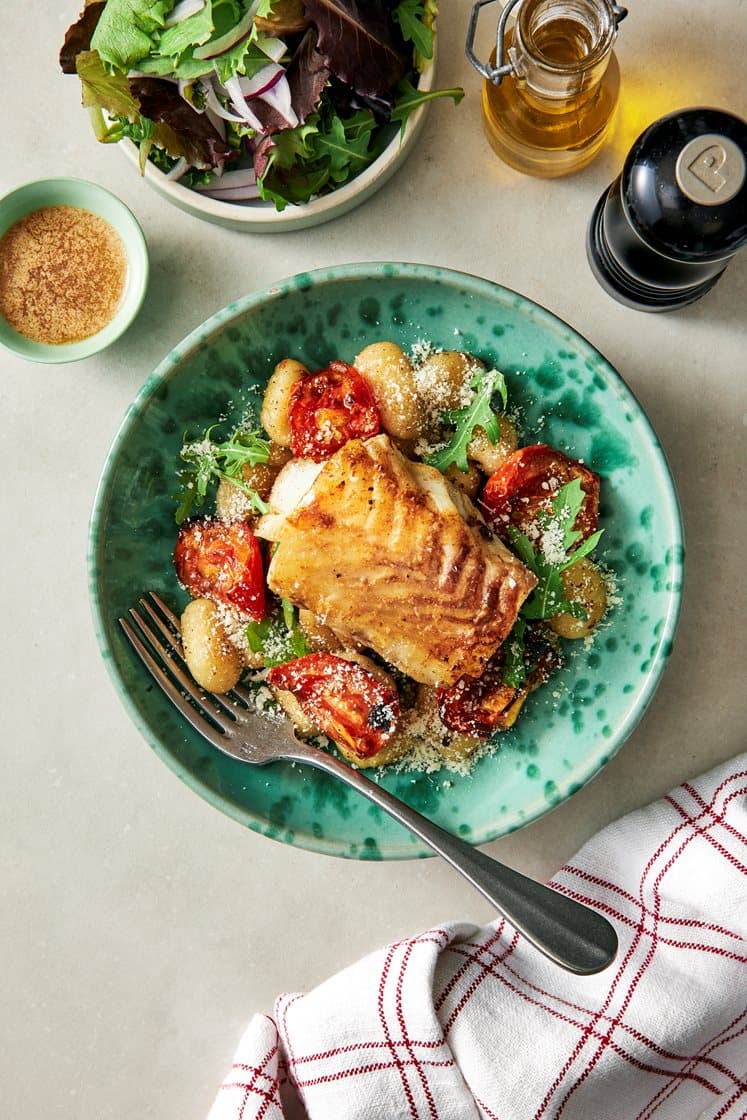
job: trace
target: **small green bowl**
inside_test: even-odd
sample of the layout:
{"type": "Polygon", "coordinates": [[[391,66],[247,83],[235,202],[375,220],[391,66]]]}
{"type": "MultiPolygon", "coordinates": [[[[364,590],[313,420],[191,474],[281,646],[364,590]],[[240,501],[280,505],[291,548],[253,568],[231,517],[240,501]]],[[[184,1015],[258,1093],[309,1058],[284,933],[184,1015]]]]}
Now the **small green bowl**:
{"type": "Polygon", "coordinates": [[[133,214],[119,199],[106,189],[91,182],[75,178],[52,178],[25,183],[0,199],[0,238],[15,223],[31,212],[45,207],[64,205],[79,207],[100,216],[111,225],[121,238],[127,255],[128,267],[124,293],[115,316],[102,330],[81,341],[67,344],[51,345],[31,340],[18,332],[0,314],[0,345],[26,359],[43,363],[64,363],[80,360],[99,352],[111,344],[126,330],[137,314],[142,304],[147,286],[149,271],[148,251],[143,233],[133,214]]]}

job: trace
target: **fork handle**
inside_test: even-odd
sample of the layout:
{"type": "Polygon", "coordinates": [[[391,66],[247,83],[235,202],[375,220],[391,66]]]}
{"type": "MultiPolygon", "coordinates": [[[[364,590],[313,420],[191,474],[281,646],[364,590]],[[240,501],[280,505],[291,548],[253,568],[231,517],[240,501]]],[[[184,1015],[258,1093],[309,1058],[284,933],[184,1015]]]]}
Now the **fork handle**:
{"type": "Polygon", "coordinates": [[[297,761],[310,764],[333,775],[352,787],[397,820],[444,858],[461,874],[518,930],[540,951],[563,968],[580,975],[594,974],[606,968],[614,959],[618,946],[617,936],[613,927],[601,914],[523,875],[468,844],[429,820],[357,770],[331,755],[311,749],[307,754],[300,743],[298,752],[291,752],[297,761]]]}

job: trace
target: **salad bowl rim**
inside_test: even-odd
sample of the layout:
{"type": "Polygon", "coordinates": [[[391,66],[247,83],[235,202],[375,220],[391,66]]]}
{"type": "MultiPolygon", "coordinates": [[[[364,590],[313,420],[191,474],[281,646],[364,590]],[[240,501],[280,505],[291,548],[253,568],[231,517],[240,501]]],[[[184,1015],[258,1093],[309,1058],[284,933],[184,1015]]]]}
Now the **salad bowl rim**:
{"type": "MultiPolygon", "coordinates": [[[[164,197],[178,207],[196,217],[247,232],[280,232],[320,224],[343,214],[362,203],[393,175],[411,152],[424,126],[426,114],[433,102],[428,101],[417,107],[408,118],[403,132],[399,127],[380,154],[361,172],[327,194],[316,196],[304,204],[288,203],[282,211],[276,210],[273,202],[257,199],[245,204],[217,199],[174,180],[148,160],[142,177],[164,197]]],[[[434,85],[436,65],[436,37],[434,37],[433,55],[421,72],[416,88],[422,92],[430,92],[434,85]]],[[[117,144],[131,163],[139,167],[139,149],[134,141],[124,138],[117,144]]]]}

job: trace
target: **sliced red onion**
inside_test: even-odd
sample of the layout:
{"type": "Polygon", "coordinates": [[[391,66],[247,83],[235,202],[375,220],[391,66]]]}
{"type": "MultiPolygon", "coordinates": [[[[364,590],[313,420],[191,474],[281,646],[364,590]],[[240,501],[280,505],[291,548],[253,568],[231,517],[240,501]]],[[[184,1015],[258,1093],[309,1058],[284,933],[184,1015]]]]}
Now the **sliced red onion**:
{"type": "Polygon", "coordinates": [[[195,187],[198,190],[222,190],[242,188],[255,185],[256,183],[256,176],[253,168],[243,168],[224,172],[220,180],[220,186],[212,182],[206,185],[202,184],[195,187]]]}
{"type": "Polygon", "coordinates": [[[201,191],[202,194],[220,201],[228,202],[233,201],[237,202],[254,200],[261,197],[259,189],[255,187],[249,187],[245,188],[238,188],[234,190],[220,191],[216,190],[212,191],[201,191]]]}
{"type": "Polygon", "coordinates": [[[238,76],[238,82],[242,95],[246,98],[261,96],[268,90],[272,88],[284,73],[283,67],[276,63],[272,62],[260,70],[252,79],[238,76]]]}
{"type": "Polygon", "coordinates": [[[246,123],[246,118],[230,112],[223,106],[218,97],[212,82],[209,78],[201,78],[200,84],[205,96],[205,104],[208,115],[213,114],[224,121],[229,121],[235,123],[246,123]]]}
{"type": "Polygon", "coordinates": [[[205,6],[206,0],[179,0],[164,21],[164,27],[169,28],[194,15],[201,11],[205,6]]]}
{"type": "Polygon", "coordinates": [[[169,180],[176,181],[182,177],[190,166],[187,160],[182,156],[166,174],[165,172],[165,178],[169,180]]]}
{"type": "Polygon", "coordinates": [[[225,141],[227,132],[225,119],[206,107],[205,112],[206,117],[214,127],[221,138],[221,139],[225,141]]]}
{"type": "Polygon", "coordinates": [[[211,59],[230,49],[248,35],[251,30],[256,12],[259,5],[259,0],[253,0],[244,16],[236,25],[222,36],[201,46],[196,47],[193,52],[193,57],[202,60],[211,59]]]}
{"type": "Polygon", "coordinates": [[[299,123],[297,115],[291,106],[291,93],[287,79],[284,74],[272,86],[261,93],[260,97],[283,117],[291,128],[296,127],[299,123]]]}
{"type": "Polygon", "coordinates": [[[228,95],[234,107],[238,113],[246,123],[250,124],[252,128],[259,132],[263,132],[263,127],[261,122],[250,109],[246,101],[240,86],[238,77],[235,74],[224,83],[223,87],[228,95]]]}
{"type": "Polygon", "coordinates": [[[257,45],[263,53],[267,55],[273,62],[279,62],[287,52],[286,44],[282,40],[275,37],[260,35],[257,40],[257,45]]]}
{"type": "Polygon", "coordinates": [[[227,201],[241,201],[260,197],[259,190],[253,168],[247,168],[226,172],[222,177],[219,183],[212,182],[207,185],[199,185],[194,188],[202,194],[227,201]]]}

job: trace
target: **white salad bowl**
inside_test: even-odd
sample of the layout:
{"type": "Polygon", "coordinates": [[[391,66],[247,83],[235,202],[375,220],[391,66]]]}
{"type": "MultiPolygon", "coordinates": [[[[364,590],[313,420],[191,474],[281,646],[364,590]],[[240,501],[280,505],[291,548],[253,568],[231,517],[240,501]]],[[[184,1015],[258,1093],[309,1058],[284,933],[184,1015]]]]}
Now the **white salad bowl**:
{"type": "MultiPolygon", "coordinates": [[[[392,126],[393,136],[383,151],[365,170],[328,194],[314,198],[306,204],[289,205],[282,211],[277,211],[273,203],[258,199],[239,203],[218,200],[174,181],[148,160],[144,176],[147,182],[172,204],[196,217],[215,224],[243,232],[282,232],[314,226],[340,216],[358,206],[375,193],[399,169],[413,149],[424,123],[430,102],[426,102],[410,113],[403,136],[399,126],[392,126]]],[[[435,72],[435,50],[434,58],[422,72],[417,88],[423,93],[433,89],[435,72]]],[[[128,140],[121,140],[119,146],[134,165],[138,168],[139,152],[136,144],[128,140]]]]}

